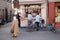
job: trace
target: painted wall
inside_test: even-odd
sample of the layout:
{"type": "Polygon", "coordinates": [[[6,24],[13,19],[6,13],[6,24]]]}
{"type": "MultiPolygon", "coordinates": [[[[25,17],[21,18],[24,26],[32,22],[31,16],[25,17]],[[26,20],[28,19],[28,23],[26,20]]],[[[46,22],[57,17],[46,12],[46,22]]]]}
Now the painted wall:
{"type": "Polygon", "coordinates": [[[60,3],[58,2],[49,2],[49,23],[52,23],[54,20],[55,24],[55,27],[58,28],[60,28],[60,23],[59,22],[55,22],[55,16],[56,10],[55,11],[56,6],[60,6],[60,3]]]}
{"type": "MultiPolygon", "coordinates": [[[[47,22],[47,4],[45,3],[41,5],[41,16],[45,21],[45,26],[47,22]]],[[[23,20],[22,22],[21,20],[21,26],[28,26],[28,21],[27,20],[23,20]]],[[[22,4],[20,7],[20,11],[23,15],[24,13],[24,6],[22,4]]]]}
{"type": "Polygon", "coordinates": [[[55,3],[53,2],[49,2],[49,23],[52,23],[54,21],[55,17],[55,3]]]}
{"type": "MultiPolygon", "coordinates": [[[[56,28],[60,28],[60,22],[57,22],[55,25],[56,28]]],[[[57,6],[55,7],[60,6],[60,2],[56,2],[55,4],[57,6]]],[[[56,12],[58,16],[59,14],[59,16],[56,17],[57,20],[57,18],[60,19],[60,16],[59,18],[60,15],[60,13],[56,12]]],[[[60,21],[60,20],[59,19],[59,21],[60,21]]]]}

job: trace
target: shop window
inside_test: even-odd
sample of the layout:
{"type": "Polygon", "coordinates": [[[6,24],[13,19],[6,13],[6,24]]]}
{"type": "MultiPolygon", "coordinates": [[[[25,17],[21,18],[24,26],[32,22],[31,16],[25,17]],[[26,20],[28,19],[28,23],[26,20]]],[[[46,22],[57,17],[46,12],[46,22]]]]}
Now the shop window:
{"type": "Polygon", "coordinates": [[[30,4],[28,5],[24,5],[25,9],[25,17],[29,16],[28,15],[28,13],[39,13],[40,16],[41,10],[40,5],[42,4],[30,4]]]}
{"type": "Polygon", "coordinates": [[[55,22],[60,22],[60,6],[57,6],[56,9],[56,13],[55,16],[56,14],[55,18],[55,22]]]}
{"type": "Polygon", "coordinates": [[[58,6],[57,12],[60,13],[60,6],[58,6]]]}

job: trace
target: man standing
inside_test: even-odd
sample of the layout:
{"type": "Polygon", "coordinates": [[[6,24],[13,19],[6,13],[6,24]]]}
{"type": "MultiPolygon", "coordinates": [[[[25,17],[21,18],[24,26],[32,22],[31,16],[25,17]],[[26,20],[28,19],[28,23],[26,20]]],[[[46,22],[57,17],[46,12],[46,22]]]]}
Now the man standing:
{"type": "Polygon", "coordinates": [[[32,25],[31,27],[32,21],[32,16],[30,12],[28,15],[28,24],[29,28],[28,26],[28,31],[32,31],[31,28],[32,30],[32,25]]]}
{"type": "Polygon", "coordinates": [[[40,19],[41,18],[39,14],[38,15],[37,13],[35,22],[37,27],[36,26],[36,31],[39,31],[39,27],[40,19]]]}
{"type": "Polygon", "coordinates": [[[18,18],[17,20],[16,15],[14,15],[12,23],[12,25],[11,29],[12,27],[11,32],[13,37],[17,37],[19,33],[18,22],[18,18]]]}

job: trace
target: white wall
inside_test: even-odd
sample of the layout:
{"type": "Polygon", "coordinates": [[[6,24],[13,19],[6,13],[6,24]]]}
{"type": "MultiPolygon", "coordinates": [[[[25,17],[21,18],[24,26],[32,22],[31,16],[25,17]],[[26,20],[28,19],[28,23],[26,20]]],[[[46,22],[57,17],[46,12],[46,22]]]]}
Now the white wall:
{"type": "Polygon", "coordinates": [[[47,21],[47,4],[45,3],[41,5],[41,16],[45,21],[45,25],[47,23],[46,19],[47,21]]]}
{"type": "Polygon", "coordinates": [[[45,0],[19,0],[19,3],[22,4],[33,4],[44,3],[47,1],[45,0]]]}

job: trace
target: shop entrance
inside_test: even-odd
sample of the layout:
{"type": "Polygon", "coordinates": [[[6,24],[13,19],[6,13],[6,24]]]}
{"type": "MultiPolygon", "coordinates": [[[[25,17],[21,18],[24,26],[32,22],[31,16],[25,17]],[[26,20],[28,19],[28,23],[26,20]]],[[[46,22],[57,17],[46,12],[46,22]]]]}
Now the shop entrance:
{"type": "Polygon", "coordinates": [[[56,7],[55,11],[56,9],[55,18],[55,26],[56,28],[60,28],[60,6],[56,6],[56,7]]]}
{"type": "Polygon", "coordinates": [[[25,6],[24,4],[25,10],[25,15],[27,18],[27,14],[30,12],[31,13],[39,13],[40,15],[41,11],[41,7],[40,9],[41,5],[42,4],[30,4],[28,5],[27,3],[25,6]]]}
{"type": "Polygon", "coordinates": [[[7,22],[8,20],[8,11],[6,7],[5,9],[5,18],[7,22]]]}
{"type": "Polygon", "coordinates": [[[22,6],[21,4],[20,9],[20,10],[22,14],[25,19],[26,20],[21,21],[21,26],[28,26],[28,22],[27,17],[28,17],[28,13],[30,13],[34,16],[33,19],[36,15],[33,14],[36,13],[37,15],[37,12],[40,16],[41,14],[41,4],[25,4],[22,6]]]}

